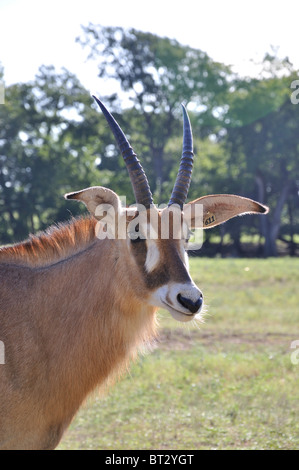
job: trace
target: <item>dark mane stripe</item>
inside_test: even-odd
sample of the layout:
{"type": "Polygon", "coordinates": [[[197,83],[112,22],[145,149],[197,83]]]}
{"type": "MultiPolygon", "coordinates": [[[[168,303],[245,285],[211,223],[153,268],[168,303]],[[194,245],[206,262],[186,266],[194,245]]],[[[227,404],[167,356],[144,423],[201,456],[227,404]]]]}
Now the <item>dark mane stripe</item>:
{"type": "Polygon", "coordinates": [[[46,231],[36,235],[31,235],[28,240],[8,247],[0,248],[0,263],[10,263],[35,266],[41,266],[50,265],[60,260],[65,259],[83,250],[95,240],[95,232],[96,220],[90,217],[81,218],[73,219],[69,222],[64,224],[60,224],[49,227],[46,231]]]}

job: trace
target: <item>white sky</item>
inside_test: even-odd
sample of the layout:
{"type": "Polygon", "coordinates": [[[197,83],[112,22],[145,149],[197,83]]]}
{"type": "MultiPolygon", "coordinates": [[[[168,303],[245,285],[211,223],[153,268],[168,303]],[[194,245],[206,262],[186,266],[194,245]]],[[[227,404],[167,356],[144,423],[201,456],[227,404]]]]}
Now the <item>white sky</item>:
{"type": "Polygon", "coordinates": [[[236,0],[145,0],[0,0],[0,59],[5,71],[5,85],[32,80],[41,64],[54,65],[59,69],[63,66],[77,75],[83,85],[92,92],[99,92],[100,85],[95,66],[85,62],[87,52],[74,40],[81,32],[80,24],[87,25],[89,21],[96,24],[129,27],[176,39],[180,42],[205,51],[215,60],[235,66],[235,70],[242,74],[253,74],[251,59],[261,60],[265,52],[270,51],[270,45],[279,46],[279,57],[287,56],[299,70],[299,4],[298,0],[252,0],[248,1],[236,0]]]}

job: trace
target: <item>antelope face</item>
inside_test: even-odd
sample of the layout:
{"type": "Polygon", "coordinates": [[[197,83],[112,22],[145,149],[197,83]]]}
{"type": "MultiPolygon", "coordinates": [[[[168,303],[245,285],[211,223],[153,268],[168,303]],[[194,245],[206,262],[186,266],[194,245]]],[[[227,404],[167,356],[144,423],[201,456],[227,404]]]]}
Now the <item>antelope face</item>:
{"type": "Polygon", "coordinates": [[[129,248],[144,280],[148,294],[148,303],[156,307],[161,307],[168,310],[175,319],[184,322],[192,320],[201,311],[203,303],[203,297],[201,292],[191,279],[186,248],[186,239],[189,230],[184,221],[179,209],[175,212],[169,208],[159,211],[154,207],[144,212],[144,218],[140,213],[129,223],[128,238],[129,248]]]}
{"type": "Polygon", "coordinates": [[[205,196],[185,204],[191,179],[193,163],[193,142],[190,122],[185,108],[183,106],[183,150],[178,173],[168,206],[161,211],[155,207],[147,179],[139,160],[118,124],[102,103],[94,97],[101,109],[114,135],[128,169],[137,204],[136,208],[128,209],[122,208],[119,197],[111,190],[101,187],[94,187],[65,195],[67,199],[81,200],[99,221],[103,222],[103,214],[107,208],[107,224],[115,228],[112,237],[125,239],[130,257],[134,260],[146,290],[141,294],[150,305],[167,309],[176,320],[189,321],[199,314],[203,305],[203,295],[190,277],[187,255],[184,244],[189,228],[210,228],[226,221],[234,216],[250,213],[268,213],[268,208],[250,199],[233,195],[215,195],[205,196]],[[184,214],[188,214],[189,227],[186,232],[184,214]],[[119,221],[115,225],[115,216],[119,221]],[[200,207],[200,211],[195,210],[200,207]]]}
{"type": "MultiPolygon", "coordinates": [[[[154,306],[161,307],[169,311],[174,318],[179,321],[186,322],[191,320],[200,313],[203,305],[203,296],[200,290],[194,283],[190,275],[187,256],[185,250],[183,241],[171,241],[166,244],[164,240],[157,242],[150,242],[156,244],[154,249],[158,254],[159,261],[154,269],[146,272],[145,276],[149,286],[153,285],[149,298],[149,303],[154,306]]],[[[151,254],[148,249],[149,257],[151,254]]]]}

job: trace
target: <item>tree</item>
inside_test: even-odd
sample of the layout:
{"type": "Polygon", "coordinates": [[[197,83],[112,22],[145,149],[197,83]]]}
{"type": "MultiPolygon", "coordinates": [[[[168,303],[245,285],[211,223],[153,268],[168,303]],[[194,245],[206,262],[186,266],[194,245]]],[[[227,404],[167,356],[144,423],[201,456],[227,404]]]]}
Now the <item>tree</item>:
{"type": "MultiPolygon", "coordinates": [[[[293,202],[297,190],[297,199],[296,210],[298,210],[298,189],[299,167],[298,159],[299,149],[298,137],[299,133],[299,107],[291,103],[290,96],[290,85],[299,73],[290,70],[290,62],[284,61],[288,64],[287,75],[277,76],[277,60],[272,59],[273,66],[271,71],[271,56],[267,55],[265,59],[267,78],[262,77],[257,79],[239,81],[235,93],[231,96],[230,109],[226,117],[227,131],[227,141],[233,158],[240,159],[240,154],[245,156],[247,169],[254,177],[251,181],[255,181],[257,198],[270,206],[271,212],[267,218],[261,219],[261,231],[265,238],[264,256],[277,256],[277,250],[276,243],[282,223],[283,212],[291,195],[293,202]]],[[[293,222],[295,206],[289,202],[293,222]]],[[[282,63],[278,69],[282,70],[282,63]]],[[[241,185],[244,181],[240,180],[241,185]]]]}
{"type": "MultiPolygon", "coordinates": [[[[142,160],[150,180],[151,186],[156,193],[156,200],[162,203],[162,194],[167,186],[168,179],[173,167],[177,168],[179,155],[170,155],[166,149],[170,138],[181,134],[178,117],[181,113],[179,104],[192,102],[194,107],[198,112],[194,126],[202,125],[201,133],[217,124],[217,111],[225,101],[225,96],[229,88],[228,77],[231,73],[229,68],[214,62],[205,52],[181,44],[174,40],[138,31],[134,29],[126,30],[119,27],[106,27],[90,24],[83,28],[83,35],[77,40],[90,51],[87,58],[98,61],[99,77],[115,82],[115,89],[121,88],[134,107],[125,116],[128,130],[128,116],[130,117],[128,134],[132,136],[136,149],[142,148],[142,160]]],[[[106,100],[114,110],[120,109],[117,93],[112,93],[106,100]]]]}
{"type": "MultiPolygon", "coordinates": [[[[99,129],[98,113],[90,106],[91,98],[78,81],[76,77],[65,70],[58,75],[54,68],[42,66],[34,82],[25,84],[12,85],[6,89],[5,104],[0,106],[0,235],[2,243],[20,240],[27,236],[29,232],[35,232],[59,220],[69,218],[69,209],[63,198],[65,192],[86,187],[96,183],[95,151],[100,151],[102,145],[96,140],[99,129]]],[[[75,214],[80,212],[75,206],[72,210],[75,214]]]]}

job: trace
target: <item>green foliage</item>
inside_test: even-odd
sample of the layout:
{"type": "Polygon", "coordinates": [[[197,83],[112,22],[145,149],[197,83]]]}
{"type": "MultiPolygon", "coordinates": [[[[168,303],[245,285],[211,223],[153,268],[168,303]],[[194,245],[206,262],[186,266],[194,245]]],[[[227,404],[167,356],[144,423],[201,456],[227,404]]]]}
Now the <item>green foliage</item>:
{"type": "MultiPolygon", "coordinates": [[[[299,127],[299,108],[290,101],[291,82],[297,78],[298,73],[288,67],[288,75],[280,77],[274,75],[278,64],[266,56],[267,73],[271,71],[271,63],[274,68],[269,78],[257,79],[239,83],[237,88],[231,97],[229,110],[226,117],[227,127],[226,145],[234,162],[238,163],[242,154],[245,158],[245,172],[250,176],[252,191],[256,186],[256,198],[270,205],[271,213],[263,223],[262,231],[266,239],[265,250],[265,255],[277,255],[276,242],[282,222],[284,207],[288,206],[292,224],[299,223],[298,204],[298,193],[299,163],[298,159],[299,145],[298,141],[299,127]]],[[[242,187],[248,187],[243,178],[239,178],[239,191],[242,187]]]]}
{"type": "MultiPolygon", "coordinates": [[[[77,40],[89,50],[89,59],[97,60],[99,71],[99,77],[117,81],[134,106],[130,111],[130,119],[126,121],[126,128],[134,141],[135,134],[142,145],[142,160],[152,188],[156,195],[157,202],[167,202],[170,194],[165,194],[169,173],[173,173],[173,167],[177,170],[181,146],[181,141],[174,154],[170,155],[166,150],[169,140],[178,135],[182,135],[182,130],[178,120],[181,116],[180,103],[194,102],[200,111],[197,115],[196,124],[201,123],[203,127],[202,133],[207,129],[218,124],[213,112],[224,104],[224,97],[229,89],[228,78],[231,73],[228,67],[215,62],[204,52],[180,44],[175,40],[160,37],[132,29],[126,30],[116,27],[104,27],[91,24],[83,28],[83,36],[77,40]]],[[[117,95],[113,94],[108,98],[112,107],[116,107],[117,95]]]]}
{"type": "MultiPolygon", "coordinates": [[[[0,235],[2,243],[20,239],[59,220],[69,217],[67,206],[63,199],[63,194],[68,191],[85,187],[95,180],[96,171],[94,154],[95,150],[94,142],[97,131],[98,121],[90,119],[91,111],[84,112],[86,107],[90,108],[90,98],[74,76],[65,70],[59,76],[52,67],[41,67],[40,72],[33,83],[9,86],[6,90],[5,104],[0,106],[0,198],[1,221],[0,235]]],[[[74,213],[78,213],[79,207],[74,207],[74,213]]]]}
{"type": "MultiPolygon", "coordinates": [[[[134,104],[134,108],[144,113],[156,112],[172,114],[179,103],[195,101],[195,97],[201,97],[202,104],[210,104],[215,97],[227,91],[227,75],[231,74],[229,68],[213,61],[205,52],[180,44],[176,40],[158,36],[133,29],[126,30],[119,27],[103,27],[96,25],[90,24],[83,28],[83,36],[77,40],[89,50],[89,59],[98,59],[99,55],[101,59],[98,66],[100,77],[116,80],[124,91],[128,92],[130,98],[134,104]]],[[[110,96],[111,101],[117,96],[110,96]]],[[[211,105],[208,112],[212,112],[211,105]]]]}
{"type": "MultiPolygon", "coordinates": [[[[260,76],[255,79],[236,77],[226,65],[215,62],[205,52],[180,44],[175,40],[136,30],[90,25],[83,27],[82,35],[78,40],[88,51],[90,60],[97,60],[99,77],[110,81],[121,94],[113,93],[103,99],[129,138],[144,167],[157,204],[168,202],[178,170],[182,146],[182,119],[180,102],[187,104],[194,135],[196,156],[189,196],[189,201],[208,193],[234,193],[258,200],[270,206],[271,214],[263,218],[241,218],[214,230],[225,240],[226,233],[234,243],[235,253],[240,253],[240,241],[244,233],[259,234],[265,242],[264,255],[277,255],[277,238],[281,238],[291,254],[297,254],[296,235],[299,231],[298,107],[290,102],[291,82],[299,77],[287,59],[279,60],[274,54],[266,54],[260,76]]],[[[106,186],[126,197],[129,204],[134,202],[132,189],[126,167],[104,118],[76,77],[65,69],[58,74],[53,67],[42,66],[33,82],[7,87],[5,104],[0,106],[0,243],[7,243],[18,240],[53,223],[69,217],[69,209],[75,215],[84,210],[79,205],[66,203],[62,197],[63,193],[96,184],[106,186]]],[[[0,79],[4,72],[0,66],[0,79]]]]}

